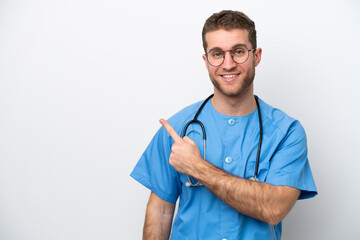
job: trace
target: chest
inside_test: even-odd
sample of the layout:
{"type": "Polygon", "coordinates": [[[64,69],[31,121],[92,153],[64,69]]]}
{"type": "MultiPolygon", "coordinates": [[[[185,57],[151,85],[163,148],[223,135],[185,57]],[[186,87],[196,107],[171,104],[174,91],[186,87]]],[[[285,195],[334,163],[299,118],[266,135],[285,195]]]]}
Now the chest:
{"type": "MultiPolygon", "coordinates": [[[[214,165],[228,172],[240,177],[248,178],[254,175],[258,147],[260,134],[259,123],[256,116],[252,116],[245,118],[237,117],[231,117],[218,119],[210,118],[206,118],[202,120],[206,134],[206,144],[204,145],[202,128],[197,124],[191,124],[186,131],[186,135],[195,141],[203,157],[205,152],[205,159],[214,165]]],[[[264,158],[259,160],[265,160],[264,158]]]]}

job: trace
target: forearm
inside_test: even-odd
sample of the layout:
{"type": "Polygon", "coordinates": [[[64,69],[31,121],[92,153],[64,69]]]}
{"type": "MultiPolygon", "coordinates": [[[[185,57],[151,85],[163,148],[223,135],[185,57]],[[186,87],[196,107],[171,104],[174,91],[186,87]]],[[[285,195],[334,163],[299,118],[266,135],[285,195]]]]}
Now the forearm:
{"type": "Polygon", "coordinates": [[[146,240],[168,240],[170,235],[171,228],[172,222],[172,215],[168,215],[152,210],[148,210],[146,215],[144,227],[143,232],[143,239],[146,240]]]}
{"type": "Polygon", "coordinates": [[[143,232],[143,240],[168,240],[170,235],[173,217],[174,211],[174,205],[176,204],[170,203],[165,203],[159,204],[159,201],[164,202],[164,200],[160,200],[156,195],[152,193],[151,197],[150,197],[146,212],[144,227],[143,232]]]}
{"type": "Polygon", "coordinates": [[[265,183],[252,181],[234,176],[216,167],[205,161],[202,161],[195,170],[193,176],[196,178],[208,188],[214,194],[234,209],[246,215],[268,223],[272,225],[275,225],[284,218],[291,209],[299,195],[300,191],[289,187],[281,186],[275,186],[265,183]]]}

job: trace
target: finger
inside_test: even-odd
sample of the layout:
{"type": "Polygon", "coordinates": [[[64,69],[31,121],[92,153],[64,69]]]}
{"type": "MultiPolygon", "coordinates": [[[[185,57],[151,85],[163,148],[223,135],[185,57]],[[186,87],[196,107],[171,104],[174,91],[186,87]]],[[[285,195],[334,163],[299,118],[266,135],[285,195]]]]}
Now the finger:
{"type": "Polygon", "coordinates": [[[193,145],[194,144],[196,144],[192,139],[187,136],[186,136],[182,139],[184,139],[184,141],[193,145]]]}
{"type": "Polygon", "coordinates": [[[172,138],[173,138],[174,142],[177,142],[182,140],[182,139],[176,132],[170,124],[164,119],[160,119],[160,121],[159,121],[164,127],[172,138]]]}

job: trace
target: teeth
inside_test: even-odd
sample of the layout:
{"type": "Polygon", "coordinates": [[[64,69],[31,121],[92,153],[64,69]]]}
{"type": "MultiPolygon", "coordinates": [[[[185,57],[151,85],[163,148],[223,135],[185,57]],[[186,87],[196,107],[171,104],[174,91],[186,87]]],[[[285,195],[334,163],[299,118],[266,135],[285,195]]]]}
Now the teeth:
{"type": "Polygon", "coordinates": [[[224,78],[231,78],[236,77],[235,73],[234,75],[223,75],[224,78]]]}

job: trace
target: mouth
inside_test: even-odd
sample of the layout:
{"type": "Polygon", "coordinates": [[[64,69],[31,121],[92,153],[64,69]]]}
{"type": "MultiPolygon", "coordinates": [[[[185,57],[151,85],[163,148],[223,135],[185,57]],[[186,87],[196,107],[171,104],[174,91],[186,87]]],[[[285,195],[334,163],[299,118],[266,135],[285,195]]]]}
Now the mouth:
{"type": "Polygon", "coordinates": [[[230,74],[220,74],[221,78],[226,82],[230,82],[236,79],[240,74],[241,73],[234,73],[230,74]]]}

